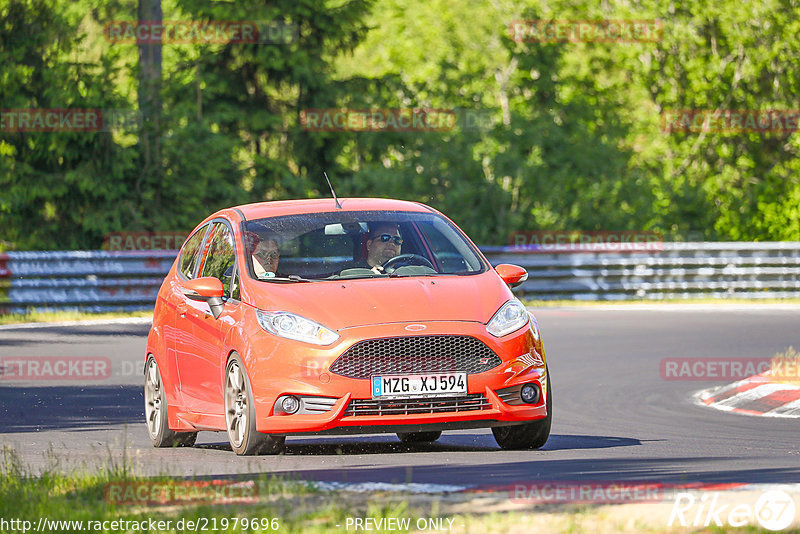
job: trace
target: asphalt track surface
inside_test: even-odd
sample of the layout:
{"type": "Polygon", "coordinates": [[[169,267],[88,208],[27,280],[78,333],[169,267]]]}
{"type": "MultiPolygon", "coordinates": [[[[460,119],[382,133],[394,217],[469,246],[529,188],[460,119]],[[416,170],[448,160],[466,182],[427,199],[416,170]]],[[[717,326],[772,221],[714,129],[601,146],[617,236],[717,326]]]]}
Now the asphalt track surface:
{"type": "Polygon", "coordinates": [[[224,433],[201,432],[194,448],[158,449],[151,447],[144,424],[141,368],[148,324],[120,324],[0,330],[0,358],[57,356],[110,358],[112,376],[98,380],[70,381],[0,379],[0,444],[16,449],[24,464],[35,470],[54,465],[66,470],[91,470],[124,462],[138,474],[229,477],[244,473],[281,473],[298,479],[358,483],[370,482],[442,484],[476,487],[539,481],[650,481],[668,484],[715,483],[800,483],[800,421],[731,414],[693,404],[693,392],[730,381],[671,381],[661,378],[659,361],[672,357],[723,358],[768,358],[790,346],[800,349],[800,307],[771,308],[742,306],[700,309],[640,309],[554,308],[534,310],[544,339],[554,392],[554,422],[547,446],[537,451],[502,451],[488,429],[445,433],[435,444],[415,447],[402,446],[394,435],[288,438],[285,453],[278,456],[238,457],[231,451],[224,433]]]}

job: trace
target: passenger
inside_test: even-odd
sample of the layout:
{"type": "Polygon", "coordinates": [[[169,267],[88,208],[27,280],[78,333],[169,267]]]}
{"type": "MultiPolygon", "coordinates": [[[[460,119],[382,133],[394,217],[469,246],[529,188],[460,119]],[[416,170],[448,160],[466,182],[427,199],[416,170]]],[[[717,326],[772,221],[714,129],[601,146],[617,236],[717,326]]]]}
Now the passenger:
{"type": "Polygon", "coordinates": [[[259,241],[254,250],[252,256],[252,262],[255,273],[258,278],[268,278],[277,276],[278,267],[280,256],[276,239],[269,237],[259,241]]]}

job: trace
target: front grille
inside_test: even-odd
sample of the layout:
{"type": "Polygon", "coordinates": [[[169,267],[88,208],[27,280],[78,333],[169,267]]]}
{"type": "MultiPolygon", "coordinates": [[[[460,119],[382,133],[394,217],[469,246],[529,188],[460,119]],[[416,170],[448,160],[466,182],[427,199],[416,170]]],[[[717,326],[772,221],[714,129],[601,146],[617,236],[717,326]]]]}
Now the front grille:
{"type": "Polygon", "coordinates": [[[355,399],[350,401],[343,416],[367,416],[400,415],[435,414],[441,413],[473,411],[486,409],[492,407],[483,394],[473,394],[455,397],[437,398],[389,399],[355,399]]]}
{"type": "Polygon", "coordinates": [[[454,335],[434,335],[385,338],[360,341],[352,346],[334,362],[330,369],[333,373],[351,378],[368,379],[375,375],[398,374],[419,374],[443,372],[462,372],[473,374],[485,372],[501,364],[501,358],[481,341],[474,337],[454,335]]]}

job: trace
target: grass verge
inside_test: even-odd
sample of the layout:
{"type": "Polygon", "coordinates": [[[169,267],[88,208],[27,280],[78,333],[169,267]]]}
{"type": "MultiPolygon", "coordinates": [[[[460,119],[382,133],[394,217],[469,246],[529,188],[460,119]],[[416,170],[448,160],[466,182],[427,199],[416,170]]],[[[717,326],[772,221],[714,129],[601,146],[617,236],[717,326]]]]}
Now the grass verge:
{"type": "Polygon", "coordinates": [[[32,310],[23,314],[8,314],[0,315],[0,324],[44,323],[74,321],[83,321],[128,318],[137,318],[152,317],[152,311],[123,312],[92,313],[77,311],[44,311],[32,310]]]}
{"type": "Polygon", "coordinates": [[[633,307],[643,305],[656,306],[660,304],[701,305],[771,305],[776,304],[800,306],[800,299],[744,299],[738,298],[724,299],[704,298],[649,300],[540,300],[522,297],[519,298],[527,306],[535,308],[562,307],[593,307],[616,306],[629,306],[633,307]]]}
{"type": "MultiPolygon", "coordinates": [[[[219,480],[136,476],[125,463],[112,463],[100,472],[63,474],[53,453],[49,455],[51,465],[34,476],[22,466],[16,452],[5,446],[0,467],[0,532],[132,532],[171,533],[200,532],[301,532],[305,533],[358,532],[433,532],[453,534],[494,534],[544,532],[650,533],[667,531],[666,524],[671,502],[637,505],[515,504],[507,492],[418,494],[380,491],[321,491],[311,483],[271,475],[219,480]]],[[[681,529],[677,531],[720,532],[743,531],[727,527],[681,529]]],[[[767,532],[761,528],[746,527],[745,532],[767,532]]]]}
{"type": "MultiPolygon", "coordinates": [[[[691,305],[695,304],[732,305],[762,305],[779,304],[800,305],[800,299],[766,299],[760,300],[738,299],[718,299],[706,298],[684,299],[646,300],[632,300],[618,301],[604,300],[598,301],[576,300],[540,300],[523,297],[521,299],[525,305],[534,308],[582,307],[626,306],[669,304],[691,305]]],[[[10,314],[0,315],[0,324],[44,323],[72,321],[87,321],[111,319],[152,317],[152,311],[91,313],[78,311],[61,311],[57,310],[47,311],[32,310],[24,314],[10,314]]]]}

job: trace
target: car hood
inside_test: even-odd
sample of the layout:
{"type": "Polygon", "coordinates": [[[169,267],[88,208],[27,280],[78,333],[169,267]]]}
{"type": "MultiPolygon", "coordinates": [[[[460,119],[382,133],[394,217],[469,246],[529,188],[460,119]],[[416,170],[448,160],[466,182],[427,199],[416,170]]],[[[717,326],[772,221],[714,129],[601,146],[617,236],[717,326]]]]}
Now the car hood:
{"type": "Polygon", "coordinates": [[[487,323],[500,306],[513,296],[508,288],[493,270],[479,275],[347,280],[304,283],[250,282],[245,302],[261,309],[275,311],[287,311],[301,315],[335,330],[351,327],[390,323],[440,321],[467,321],[487,323]]]}

